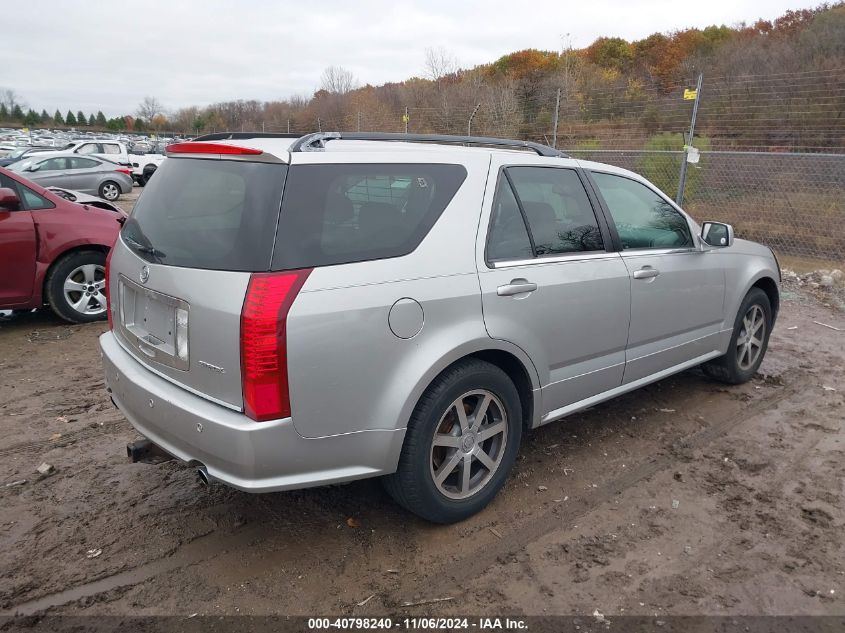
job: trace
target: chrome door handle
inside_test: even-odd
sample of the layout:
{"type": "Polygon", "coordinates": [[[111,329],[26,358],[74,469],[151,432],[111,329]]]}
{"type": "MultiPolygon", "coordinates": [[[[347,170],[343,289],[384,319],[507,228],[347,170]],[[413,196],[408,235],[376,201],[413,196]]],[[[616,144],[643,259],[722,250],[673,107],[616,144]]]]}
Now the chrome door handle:
{"type": "Polygon", "coordinates": [[[656,277],[660,274],[659,270],[653,268],[649,266],[646,266],[638,270],[634,271],[633,275],[634,279],[647,279],[656,277]]]}
{"type": "Polygon", "coordinates": [[[536,283],[530,282],[522,278],[512,280],[509,284],[508,284],[497,287],[497,296],[511,296],[536,291],[538,287],[536,283]]]}

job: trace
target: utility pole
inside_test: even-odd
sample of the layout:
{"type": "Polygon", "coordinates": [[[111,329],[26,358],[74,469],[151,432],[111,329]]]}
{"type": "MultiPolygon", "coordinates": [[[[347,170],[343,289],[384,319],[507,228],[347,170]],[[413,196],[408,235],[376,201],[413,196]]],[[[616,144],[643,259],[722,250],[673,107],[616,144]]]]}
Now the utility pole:
{"type": "Polygon", "coordinates": [[[472,122],[481,104],[480,103],[475,106],[475,107],[469,118],[468,124],[467,135],[467,136],[471,136],[471,130],[472,122]]]}
{"type": "Polygon", "coordinates": [[[553,140],[552,147],[556,149],[558,127],[559,115],[559,110],[561,94],[561,88],[557,88],[557,92],[554,119],[553,140]]]}
{"type": "Polygon", "coordinates": [[[682,207],[685,187],[689,147],[693,144],[695,124],[701,95],[702,82],[703,76],[700,72],[697,82],[695,98],[691,120],[689,135],[687,141],[684,146],[684,150],[682,158],[682,162],[680,170],[678,191],[676,198],[676,204],[682,207]]]}
{"type": "Polygon", "coordinates": [[[262,133],[266,132],[265,131],[265,123],[266,122],[262,121],[262,133]]]}
{"type": "Polygon", "coordinates": [[[287,121],[287,132],[289,135],[290,131],[290,118],[288,118],[287,121]]]}
{"type": "Polygon", "coordinates": [[[321,119],[318,117],[317,121],[318,125],[318,132],[322,132],[321,123],[321,119]]]}
{"type": "Polygon", "coordinates": [[[404,117],[403,116],[405,134],[408,134],[409,121],[408,106],[405,106],[404,117]]]}
{"type": "Polygon", "coordinates": [[[359,110],[357,113],[357,131],[360,132],[361,130],[361,113],[359,110]]]}

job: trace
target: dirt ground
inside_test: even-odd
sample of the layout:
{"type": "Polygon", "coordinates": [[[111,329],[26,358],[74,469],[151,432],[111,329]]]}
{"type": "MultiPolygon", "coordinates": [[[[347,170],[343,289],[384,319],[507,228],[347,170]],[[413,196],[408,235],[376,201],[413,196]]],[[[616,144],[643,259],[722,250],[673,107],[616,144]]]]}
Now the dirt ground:
{"type": "Polygon", "coordinates": [[[201,487],[193,470],[173,462],[156,466],[127,463],[124,445],[137,436],[104,392],[97,340],[106,325],[62,325],[48,310],[0,319],[0,614],[299,614],[303,615],[588,614],[692,615],[789,614],[845,615],[845,334],[814,322],[845,328],[845,313],[798,288],[784,292],[783,308],[760,374],[747,385],[726,388],[691,370],[538,430],[528,435],[509,483],[488,510],[456,526],[433,526],[406,514],[391,502],[376,480],[310,490],[253,496],[220,486],[201,487]],[[45,477],[35,471],[45,461],[56,470],[45,477]]]}

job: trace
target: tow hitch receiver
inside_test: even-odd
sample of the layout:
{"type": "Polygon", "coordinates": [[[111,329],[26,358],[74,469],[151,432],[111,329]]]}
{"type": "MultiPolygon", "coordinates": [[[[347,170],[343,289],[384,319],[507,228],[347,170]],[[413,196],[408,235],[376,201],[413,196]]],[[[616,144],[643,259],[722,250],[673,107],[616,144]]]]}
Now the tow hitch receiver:
{"type": "Polygon", "coordinates": [[[143,437],[127,444],[127,455],[132,463],[137,463],[158,464],[172,460],[174,457],[146,438],[143,437]]]}

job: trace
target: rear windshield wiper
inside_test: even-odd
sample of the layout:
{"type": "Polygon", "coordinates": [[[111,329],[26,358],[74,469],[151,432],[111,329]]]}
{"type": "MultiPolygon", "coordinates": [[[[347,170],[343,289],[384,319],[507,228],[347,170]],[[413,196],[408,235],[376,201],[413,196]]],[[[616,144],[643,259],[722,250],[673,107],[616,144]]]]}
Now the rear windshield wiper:
{"type": "Polygon", "coordinates": [[[150,245],[145,245],[124,234],[123,239],[129,243],[138,252],[150,255],[157,263],[163,263],[161,259],[166,257],[166,254],[150,245]]]}

